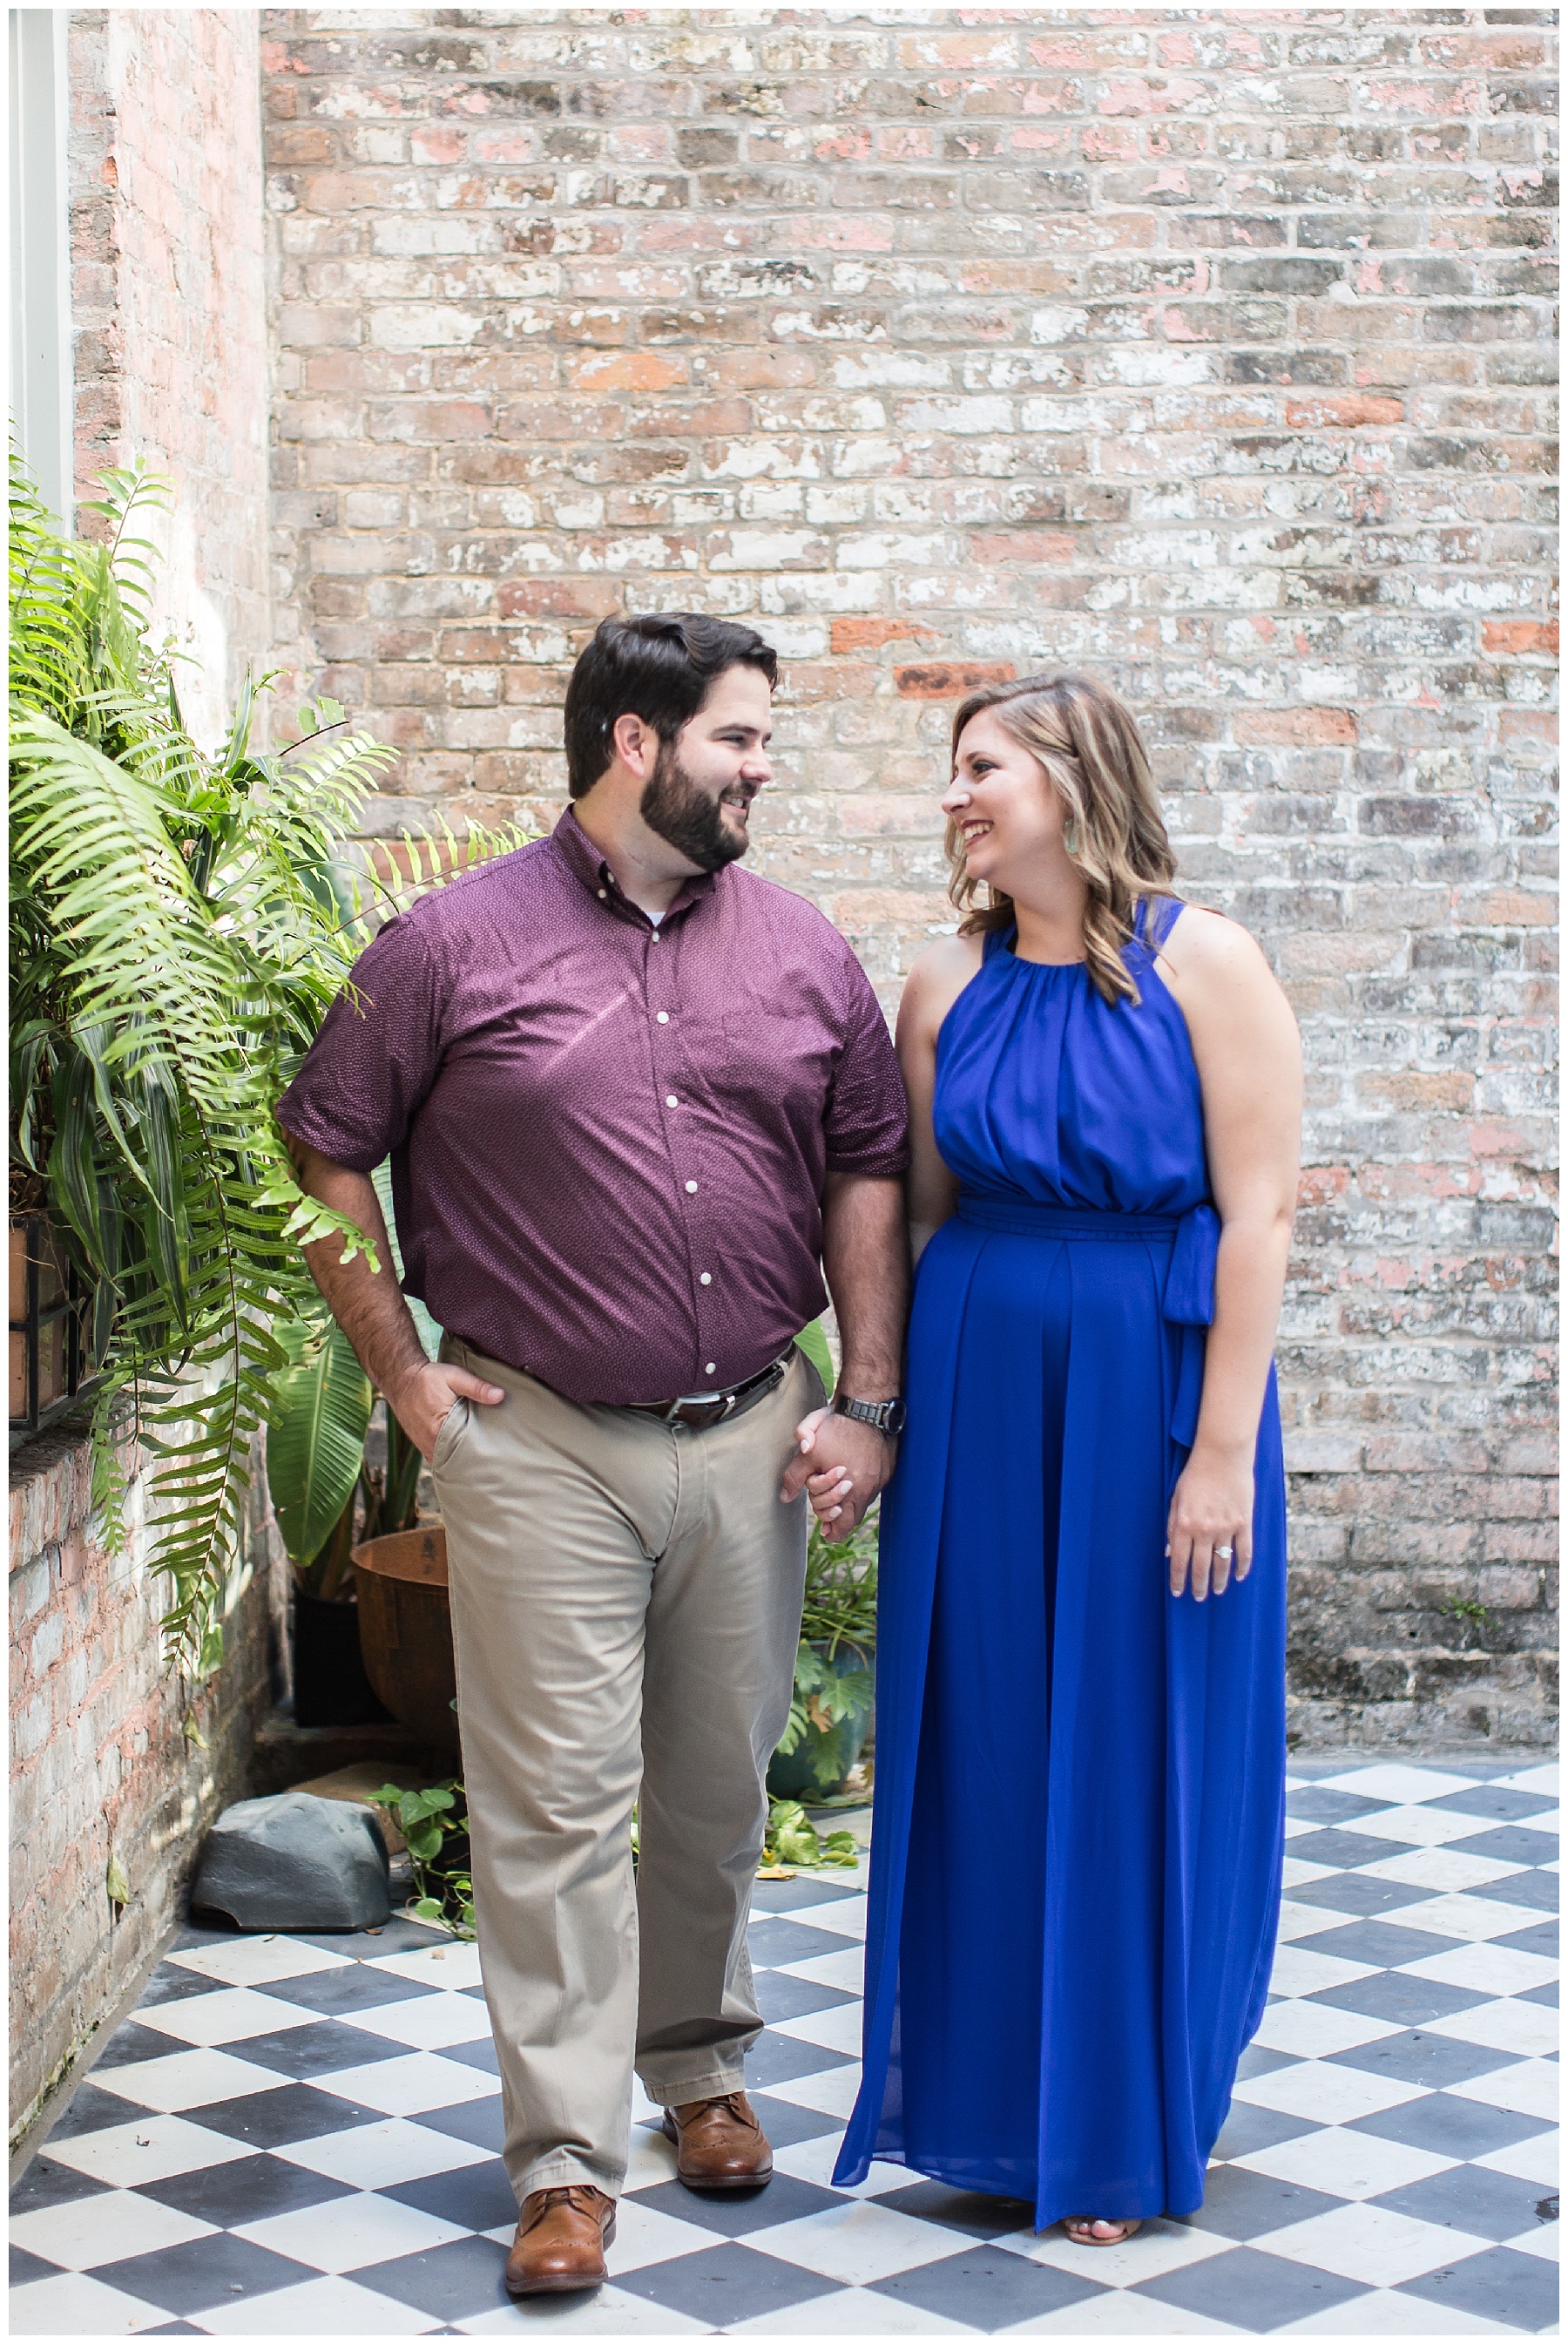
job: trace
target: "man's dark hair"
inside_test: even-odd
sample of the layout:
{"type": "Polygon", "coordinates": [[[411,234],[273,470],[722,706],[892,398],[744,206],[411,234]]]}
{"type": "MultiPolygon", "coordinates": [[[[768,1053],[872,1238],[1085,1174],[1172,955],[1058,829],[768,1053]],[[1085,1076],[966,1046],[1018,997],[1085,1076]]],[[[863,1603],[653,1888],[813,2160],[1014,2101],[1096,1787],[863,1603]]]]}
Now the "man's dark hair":
{"type": "Polygon", "coordinates": [[[607,771],[614,756],[613,726],[621,714],[637,714],[668,745],[703,705],[715,678],[737,664],[754,665],[776,689],[779,662],[775,651],[750,627],[700,614],[676,612],[603,621],[576,663],[567,691],[564,728],[569,795],[575,800],[588,792],[607,771]]]}

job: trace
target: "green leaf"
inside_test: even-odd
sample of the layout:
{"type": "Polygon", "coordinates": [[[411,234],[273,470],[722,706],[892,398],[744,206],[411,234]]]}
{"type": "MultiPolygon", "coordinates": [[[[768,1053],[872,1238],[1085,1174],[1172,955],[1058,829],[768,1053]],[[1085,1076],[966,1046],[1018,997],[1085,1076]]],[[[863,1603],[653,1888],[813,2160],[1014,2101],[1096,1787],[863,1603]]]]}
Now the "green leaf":
{"type": "Polygon", "coordinates": [[[801,1632],[804,1642],[823,1643],[831,1657],[845,1641],[868,1652],[874,1649],[877,1629],[878,1554],[879,1526],[876,1506],[846,1541],[830,1541],[814,1522],[809,1539],[805,1597],[801,1632]]]}
{"type": "Polygon", "coordinates": [[[352,1497],[362,1468],[373,1398],[372,1386],[342,1330],[329,1322],[315,1345],[275,1379],[267,1426],[266,1459],[268,1485],[285,1547],[292,1563],[307,1567],[320,1551],[352,1497]]]}
{"type": "Polygon", "coordinates": [[[835,1372],[829,1346],[820,1318],[817,1318],[797,1335],[795,1341],[818,1370],[826,1390],[830,1393],[834,1387],[835,1372]]]}
{"type": "Polygon", "coordinates": [[[111,1851],[106,1871],[106,1890],[109,1902],[121,1909],[129,1904],[131,1891],[117,1855],[111,1851]]]}
{"type": "Polygon", "coordinates": [[[849,1868],[859,1865],[859,1847],[848,1831],[837,1831],[822,1843],[799,1802],[776,1800],[769,1803],[769,1820],[763,1859],[764,1864],[815,1868],[827,1864],[849,1868]]]}
{"type": "Polygon", "coordinates": [[[419,1817],[451,1811],[456,1804],[453,1792],[443,1786],[435,1786],[410,1793],[409,1804],[419,1817]]]}

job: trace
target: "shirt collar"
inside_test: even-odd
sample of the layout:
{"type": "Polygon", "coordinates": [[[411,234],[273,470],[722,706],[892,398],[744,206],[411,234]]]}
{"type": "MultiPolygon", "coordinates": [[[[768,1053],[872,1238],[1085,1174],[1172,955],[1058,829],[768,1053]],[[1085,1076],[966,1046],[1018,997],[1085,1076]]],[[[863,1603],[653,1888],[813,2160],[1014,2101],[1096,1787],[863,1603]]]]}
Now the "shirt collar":
{"type": "MultiPolygon", "coordinates": [[[[591,894],[602,898],[617,916],[651,926],[645,914],[625,897],[604,857],[578,820],[572,805],[567,805],[553,832],[553,842],[578,879],[591,894]]],[[[686,880],[664,915],[663,925],[713,890],[716,874],[702,873],[686,880]]]]}

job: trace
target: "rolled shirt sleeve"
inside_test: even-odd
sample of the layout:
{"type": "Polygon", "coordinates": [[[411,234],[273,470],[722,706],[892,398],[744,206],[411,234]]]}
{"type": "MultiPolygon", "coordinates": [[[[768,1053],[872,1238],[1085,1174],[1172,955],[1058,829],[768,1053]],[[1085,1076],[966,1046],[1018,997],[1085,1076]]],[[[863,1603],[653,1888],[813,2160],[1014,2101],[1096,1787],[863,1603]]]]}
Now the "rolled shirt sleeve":
{"type": "Polygon", "coordinates": [[[909,1166],[908,1107],[897,1056],[879,1003],[861,966],[846,947],[845,1044],[837,1063],[824,1120],[827,1168],[867,1177],[899,1177],[909,1166]]]}
{"type": "Polygon", "coordinates": [[[389,921],[356,961],[348,985],[331,1006],[302,1066],[277,1106],[278,1119],[286,1130],[344,1168],[367,1174],[406,1142],[411,1123],[437,1076],[442,1055],[440,986],[429,942],[417,918],[406,914],[389,921]]]}

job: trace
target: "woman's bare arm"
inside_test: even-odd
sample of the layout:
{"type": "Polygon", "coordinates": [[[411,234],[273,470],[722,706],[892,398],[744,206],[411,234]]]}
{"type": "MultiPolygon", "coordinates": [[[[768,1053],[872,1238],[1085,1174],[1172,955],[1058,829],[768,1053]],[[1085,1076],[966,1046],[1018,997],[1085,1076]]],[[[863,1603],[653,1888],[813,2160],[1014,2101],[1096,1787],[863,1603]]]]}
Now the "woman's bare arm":
{"type": "Polygon", "coordinates": [[[906,983],[897,1022],[897,1046],[910,1112],[911,1161],[907,1190],[911,1254],[916,1262],[937,1228],[954,1212],[957,1186],[937,1150],[932,1126],[937,1038],[948,1010],[981,965],[981,939],[956,936],[940,939],[917,956],[906,983]]]}
{"type": "Polygon", "coordinates": [[[1224,1591],[1231,1563],[1221,1550],[1231,1548],[1238,1579],[1251,1565],[1253,1453],[1282,1296],[1298,1181],[1302,1085],[1300,1039],[1290,1006],[1255,940],[1233,923],[1191,909],[1178,921],[1161,952],[1161,970],[1186,1018],[1201,1088],[1211,1187],[1221,1227],[1201,1402],[1194,1446],[1173,1498],[1169,1526],[1171,1591],[1180,1595],[1190,1576],[1194,1597],[1224,1591]]]}

